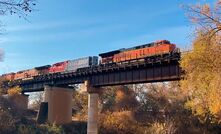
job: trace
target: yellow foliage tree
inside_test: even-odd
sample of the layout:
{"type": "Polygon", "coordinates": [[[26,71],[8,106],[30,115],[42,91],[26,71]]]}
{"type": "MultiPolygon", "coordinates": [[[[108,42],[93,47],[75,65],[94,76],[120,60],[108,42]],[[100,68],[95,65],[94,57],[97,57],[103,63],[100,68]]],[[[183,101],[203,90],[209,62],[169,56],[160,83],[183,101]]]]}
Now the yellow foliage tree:
{"type": "Polygon", "coordinates": [[[21,88],[17,86],[9,89],[8,90],[7,92],[9,96],[12,96],[17,95],[21,93],[21,88]]]}
{"type": "Polygon", "coordinates": [[[133,118],[132,113],[129,111],[122,111],[120,112],[112,112],[114,113],[108,112],[104,113],[100,115],[100,129],[99,133],[104,134],[115,134],[113,133],[122,134],[142,134],[143,132],[141,128],[138,124],[133,118]]]}
{"type": "Polygon", "coordinates": [[[185,106],[191,109],[195,115],[199,116],[202,121],[206,122],[216,121],[221,122],[221,20],[221,1],[217,0],[217,1],[213,7],[209,4],[205,4],[201,5],[199,4],[191,6],[186,7],[188,15],[193,23],[196,27],[196,35],[195,39],[192,44],[193,50],[190,52],[182,56],[181,62],[181,66],[183,70],[185,70],[184,80],[181,81],[181,87],[185,93],[189,96],[188,101],[185,106]]]}
{"type": "Polygon", "coordinates": [[[138,105],[138,103],[136,99],[135,93],[132,88],[124,86],[119,86],[118,88],[117,86],[115,101],[115,110],[120,111],[131,110],[135,110],[138,105]]]}
{"type": "Polygon", "coordinates": [[[181,62],[181,66],[185,71],[184,80],[181,81],[181,86],[184,92],[189,95],[189,99],[186,106],[192,110],[194,114],[200,116],[203,121],[207,121],[211,119],[211,117],[216,117],[214,118],[221,122],[221,65],[221,45],[217,45],[217,41],[221,41],[217,37],[211,38],[209,44],[205,39],[206,34],[199,34],[193,43],[193,50],[183,56],[181,62]]]}

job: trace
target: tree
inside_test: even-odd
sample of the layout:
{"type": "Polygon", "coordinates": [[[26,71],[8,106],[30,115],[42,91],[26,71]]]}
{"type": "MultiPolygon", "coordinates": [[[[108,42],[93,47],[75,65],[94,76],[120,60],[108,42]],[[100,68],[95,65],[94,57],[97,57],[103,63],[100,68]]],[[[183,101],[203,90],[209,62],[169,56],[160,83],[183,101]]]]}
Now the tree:
{"type": "Polygon", "coordinates": [[[80,92],[78,91],[80,90],[74,90],[73,97],[73,102],[72,107],[74,115],[75,113],[74,117],[79,120],[82,121],[83,121],[87,120],[87,116],[88,104],[88,93],[80,92]]]}
{"type": "Polygon", "coordinates": [[[20,17],[26,17],[28,13],[32,12],[33,8],[34,5],[35,7],[35,0],[0,0],[0,15],[4,15],[11,14],[11,15],[16,14],[20,17]]]}
{"type": "Polygon", "coordinates": [[[135,94],[134,90],[128,86],[119,86],[118,88],[117,86],[115,101],[116,101],[115,106],[115,110],[118,111],[122,111],[120,110],[125,111],[133,111],[138,105],[138,104],[135,94]]]}
{"type": "Polygon", "coordinates": [[[114,107],[116,103],[116,88],[114,87],[106,87],[102,93],[99,97],[100,102],[101,106],[101,112],[109,111],[113,112],[115,110],[114,107]]]}
{"type": "Polygon", "coordinates": [[[217,117],[220,121],[221,117],[221,84],[220,86],[221,80],[221,64],[220,60],[221,56],[221,46],[216,44],[217,43],[213,43],[209,45],[205,42],[202,39],[201,35],[199,35],[193,44],[193,48],[192,52],[189,53],[184,56],[183,57],[181,61],[181,67],[185,70],[185,74],[184,79],[181,83],[181,85],[182,89],[190,96],[187,106],[193,110],[194,114],[198,115],[204,119],[205,120],[210,119],[210,115],[217,117]]]}
{"type": "MultiPolygon", "coordinates": [[[[33,6],[35,6],[36,5],[35,0],[0,0],[0,15],[9,15],[7,14],[13,15],[15,14],[19,16],[20,19],[21,17],[25,19],[26,19],[26,18],[28,14],[29,13],[33,11],[33,6]]],[[[0,49],[0,61],[2,61],[4,56],[4,53],[2,49],[0,49]]],[[[3,26],[1,25],[0,25],[1,28],[3,26]]]]}
{"type": "Polygon", "coordinates": [[[21,92],[21,88],[17,86],[12,88],[11,88],[7,90],[8,95],[10,96],[19,95],[21,92]]]}
{"type": "Polygon", "coordinates": [[[112,87],[106,87],[102,93],[100,97],[100,104],[102,108],[101,110],[102,112],[109,111],[113,112],[114,111],[124,111],[131,110],[135,109],[138,105],[138,104],[135,93],[131,87],[129,86],[114,86],[112,87]]]}
{"type": "Polygon", "coordinates": [[[33,101],[30,106],[30,109],[37,110],[41,109],[40,108],[41,103],[44,98],[44,92],[37,92],[33,94],[33,98],[31,98],[33,101]]]}
{"type": "MultiPolygon", "coordinates": [[[[212,38],[220,35],[221,27],[221,1],[219,0],[217,0],[216,4],[212,7],[208,4],[202,4],[204,5],[199,4],[195,5],[185,6],[184,9],[186,9],[187,13],[188,16],[193,23],[194,24],[196,25],[196,32],[204,33],[204,40],[210,41],[211,37],[212,38]]],[[[220,45],[220,42],[219,43],[220,45]]]]}
{"type": "Polygon", "coordinates": [[[199,117],[203,122],[208,122],[208,123],[216,121],[220,122],[221,120],[221,68],[221,33],[220,35],[221,27],[221,2],[217,1],[216,5],[212,9],[208,4],[192,6],[189,6],[187,10],[192,21],[196,26],[196,30],[197,30],[195,38],[192,44],[192,51],[184,55],[181,60],[181,68],[185,71],[184,80],[181,81],[181,87],[185,93],[189,96],[189,100],[186,104],[187,108],[191,109],[193,113],[199,117]]]}

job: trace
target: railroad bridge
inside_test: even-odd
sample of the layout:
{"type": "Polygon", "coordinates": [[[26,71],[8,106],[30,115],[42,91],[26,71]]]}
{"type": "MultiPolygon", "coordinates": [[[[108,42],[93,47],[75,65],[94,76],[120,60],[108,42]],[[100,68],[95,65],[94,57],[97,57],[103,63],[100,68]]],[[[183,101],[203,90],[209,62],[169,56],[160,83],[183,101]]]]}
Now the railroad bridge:
{"type": "Polygon", "coordinates": [[[142,61],[136,61],[118,64],[113,64],[99,65],[92,68],[81,70],[74,72],[56,73],[38,76],[34,77],[34,79],[20,80],[14,81],[7,83],[7,86],[20,86],[22,89],[22,93],[29,92],[45,91],[45,95],[44,102],[47,103],[48,111],[48,115],[47,120],[51,123],[55,122],[59,124],[67,123],[71,121],[71,104],[70,104],[72,97],[71,93],[73,89],[73,84],[85,83],[85,87],[89,94],[88,109],[88,127],[87,129],[88,133],[97,133],[98,106],[98,98],[99,92],[102,88],[104,86],[123,85],[127,84],[146,83],[172,81],[180,80],[182,72],[179,63],[181,53],[168,54],[170,55],[157,56],[149,57],[148,60],[142,61]]]}
{"type": "Polygon", "coordinates": [[[57,86],[62,87],[68,87],[74,84],[84,83],[84,81],[90,81],[90,85],[94,87],[110,86],[117,85],[133,84],[142,83],[147,83],[158,82],[180,80],[181,70],[179,66],[180,53],[175,53],[171,55],[159,56],[154,56],[150,58],[146,61],[140,61],[130,62],[118,64],[114,64],[100,65],[90,68],[74,72],[56,73],[37,76],[33,79],[21,80],[12,81],[6,84],[9,86],[19,86],[22,88],[22,92],[32,92],[43,91],[45,85],[57,86]]]}

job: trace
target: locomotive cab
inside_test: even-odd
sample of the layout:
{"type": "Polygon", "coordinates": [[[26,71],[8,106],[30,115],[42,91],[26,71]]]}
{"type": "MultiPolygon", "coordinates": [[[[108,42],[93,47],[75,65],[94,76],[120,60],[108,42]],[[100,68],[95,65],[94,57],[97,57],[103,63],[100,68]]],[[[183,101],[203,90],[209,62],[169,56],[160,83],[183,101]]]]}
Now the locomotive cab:
{"type": "Polygon", "coordinates": [[[166,40],[158,40],[160,41],[156,41],[155,44],[156,45],[171,44],[170,41],[166,40]]]}
{"type": "Polygon", "coordinates": [[[119,49],[121,50],[110,51],[112,52],[102,53],[98,55],[101,57],[100,63],[102,64],[106,64],[113,63],[114,55],[119,53],[124,49],[119,49]]]}

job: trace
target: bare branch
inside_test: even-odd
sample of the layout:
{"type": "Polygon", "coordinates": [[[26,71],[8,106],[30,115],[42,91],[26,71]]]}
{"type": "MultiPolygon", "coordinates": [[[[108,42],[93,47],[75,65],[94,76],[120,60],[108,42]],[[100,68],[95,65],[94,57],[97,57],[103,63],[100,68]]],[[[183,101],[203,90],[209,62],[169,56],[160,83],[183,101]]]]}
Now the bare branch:
{"type": "Polygon", "coordinates": [[[11,14],[11,15],[16,14],[20,17],[21,17],[25,18],[28,14],[29,13],[33,11],[33,6],[37,5],[35,4],[35,0],[18,0],[20,1],[16,0],[0,0],[0,15],[4,15],[11,14]]]}
{"type": "Polygon", "coordinates": [[[213,8],[207,4],[201,5],[195,5],[183,6],[184,8],[187,12],[187,14],[190,19],[196,26],[197,33],[198,32],[203,33],[206,35],[204,39],[205,39],[210,42],[213,37],[217,37],[215,36],[220,33],[221,29],[221,5],[220,1],[217,1],[216,6],[215,4],[214,8],[213,8]]]}

